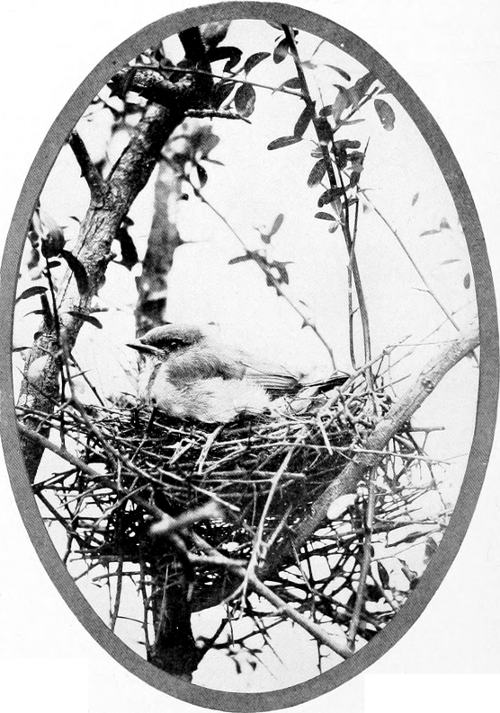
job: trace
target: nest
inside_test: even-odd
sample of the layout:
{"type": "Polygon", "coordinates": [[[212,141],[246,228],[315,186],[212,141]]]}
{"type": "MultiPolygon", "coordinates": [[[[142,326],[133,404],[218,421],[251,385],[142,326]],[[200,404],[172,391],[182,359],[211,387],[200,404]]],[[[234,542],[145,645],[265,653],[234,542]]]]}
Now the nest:
{"type": "MultiPolygon", "coordinates": [[[[313,503],[362,448],[368,434],[393,403],[381,378],[376,379],[374,388],[369,388],[363,372],[339,387],[282,402],[274,414],[248,417],[223,425],[182,422],[136,404],[110,407],[66,405],[63,419],[66,442],[76,442],[79,459],[89,468],[74,467],[33,486],[38,497],[70,535],[66,561],[76,554],[79,561],[87,562],[88,571],[99,565],[140,565],[136,586],[142,592],[146,619],[155,615],[155,593],[164,590],[165,566],[176,565],[182,579],[186,572],[178,551],[167,538],[151,537],[152,509],[175,519],[199,512],[208,503],[217,505],[210,514],[193,519],[184,531],[190,555],[198,553],[193,532],[223,556],[249,563],[258,545],[265,544],[267,553],[288,539],[311,510],[313,503]]],[[[356,590],[356,567],[363,550],[363,521],[359,509],[351,508],[348,531],[339,536],[338,523],[325,522],[300,552],[280,563],[279,572],[270,572],[268,579],[283,596],[290,592],[290,580],[282,574],[295,565],[309,574],[310,583],[293,585],[329,592],[336,574],[343,577],[343,587],[353,598],[356,590]],[[328,564],[327,575],[315,576],[312,561],[317,554],[328,564]]],[[[394,453],[406,453],[398,468],[392,457],[381,461],[379,479],[388,483],[385,496],[377,503],[376,528],[385,534],[398,526],[397,519],[422,493],[405,478],[418,461],[410,458],[420,452],[407,423],[390,445],[394,453]]],[[[229,569],[197,563],[190,575],[195,583],[191,610],[203,609],[221,601],[235,591],[237,582],[229,569]]],[[[360,619],[359,629],[367,640],[394,615],[394,602],[375,616],[360,619]]],[[[349,623],[349,608],[329,594],[327,618],[349,623]]],[[[375,601],[381,597],[379,582],[371,585],[375,601]]],[[[61,414],[51,416],[52,426],[61,429],[61,414]]],[[[425,538],[426,529],[411,536],[425,538]]]]}

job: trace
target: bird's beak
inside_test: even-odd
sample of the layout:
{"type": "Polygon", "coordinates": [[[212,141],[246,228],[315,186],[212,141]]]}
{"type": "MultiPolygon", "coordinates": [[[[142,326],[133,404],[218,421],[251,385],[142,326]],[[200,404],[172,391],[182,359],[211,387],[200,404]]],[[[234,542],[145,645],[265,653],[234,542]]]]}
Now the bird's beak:
{"type": "Polygon", "coordinates": [[[127,346],[134,349],[142,354],[155,356],[159,356],[163,355],[162,350],[156,347],[149,345],[143,344],[140,340],[136,340],[135,342],[127,343],[126,347],[127,346]]]}

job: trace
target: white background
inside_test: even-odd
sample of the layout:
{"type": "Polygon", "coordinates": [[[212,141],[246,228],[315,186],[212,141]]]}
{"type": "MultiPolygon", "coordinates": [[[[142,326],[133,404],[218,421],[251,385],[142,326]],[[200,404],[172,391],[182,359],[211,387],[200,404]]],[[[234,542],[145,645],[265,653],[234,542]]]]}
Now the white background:
{"type": "MultiPolygon", "coordinates": [[[[464,171],[480,215],[494,273],[499,271],[500,255],[497,238],[499,224],[497,178],[500,167],[497,131],[500,115],[497,85],[500,65],[497,29],[500,13],[494,0],[478,0],[474,5],[460,1],[400,0],[318,0],[299,4],[335,20],[355,32],[381,53],[411,85],[441,126],[464,171]]],[[[0,585],[0,670],[4,674],[3,695],[7,709],[57,711],[70,707],[77,711],[155,711],[166,705],[174,712],[194,710],[192,706],[167,698],[121,668],[94,642],[62,601],[40,564],[20,521],[3,467],[0,494],[4,506],[1,519],[0,585]]],[[[427,706],[431,711],[440,708],[438,689],[445,692],[445,702],[457,711],[469,709],[465,695],[448,676],[433,676],[423,684],[407,679],[406,674],[500,673],[499,615],[497,609],[500,574],[496,529],[500,508],[500,491],[497,478],[499,456],[497,447],[474,519],[460,554],[435,598],[408,635],[364,675],[326,696],[294,709],[300,712],[318,711],[334,705],[342,712],[389,710],[393,700],[407,711],[427,706]],[[382,674],[403,674],[382,684],[389,689],[383,698],[370,695],[373,677],[382,674]]],[[[107,52],[137,30],[165,14],[188,7],[188,3],[122,0],[118,6],[109,0],[67,4],[52,0],[45,3],[24,2],[1,9],[2,103],[0,140],[2,148],[2,237],[6,233],[24,177],[48,128],[76,86],[107,52]]],[[[482,679],[470,678],[466,684],[478,704],[487,687],[482,679]]]]}

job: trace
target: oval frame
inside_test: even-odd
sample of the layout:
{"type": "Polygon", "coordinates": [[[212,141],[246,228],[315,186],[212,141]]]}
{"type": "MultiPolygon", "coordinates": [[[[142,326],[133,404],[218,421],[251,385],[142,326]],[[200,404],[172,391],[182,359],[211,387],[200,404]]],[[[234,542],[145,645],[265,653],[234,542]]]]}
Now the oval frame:
{"type": "Polygon", "coordinates": [[[466,239],[474,275],[478,308],[481,352],[478,399],[474,434],[462,487],[448,528],[418,585],[401,610],[383,630],[352,657],[313,679],[284,689],[255,693],[237,693],[214,690],[188,683],[159,670],[136,654],[107,627],[78,589],[53,546],[38,509],[26,474],[16,426],[11,369],[2,368],[0,378],[2,423],[1,432],[7,468],[18,507],[29,536],[44,567],[69,607],[96,641],[124,667],[150,685],[181,700],[208,708],[227,711],[267,711],[299,704],[332,690],[364,670],[393,646],[408,630],[424,610],[453,562],[467,530],[480,493],[493,440],[498,394],[499,363],[498,354],[498,325],[493,283],[483,234],[471,194],[452,150],[432,116],[413,91],[386,60],[355,34],[332,21],[303,9],[279,3],[243,2],[223,2],[173,13],[147,26],[123,42],[102,60],[75,91],[52,125],[35,158],[21,191],[6,242],[1,269],[0,300],[10,318],[8,328],[0,331],[0,358],[3,365],[10,364],[15,291],[18,271],[28,225],[39,195],[65,140],[87,106],[116,69],[147,47],[186,28],[209,21],[243,19],[280,20],[317,36],[337,46],[376,73],[412,119],[432,152],[453,198],[466,239]]]}

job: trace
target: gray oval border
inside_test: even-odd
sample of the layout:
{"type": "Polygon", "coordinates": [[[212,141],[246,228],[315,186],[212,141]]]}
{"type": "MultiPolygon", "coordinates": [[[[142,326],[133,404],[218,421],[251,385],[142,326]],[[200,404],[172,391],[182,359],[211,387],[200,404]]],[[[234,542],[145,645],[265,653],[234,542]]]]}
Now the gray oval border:
{"type": "Polygon", "coordinates": [[[31,540],[47,572],[70,608],[96,641],[121,664],[144,681],[160,690],[189,703],[223,711],[265,711],[297,705],[332,690],[364,670],[387,651],[406,633],[428,604],[455,558],[468,527],[481,489],[493,440],[497,406],[499,373],[497,316],[493,283],[483,234],[471,194],[452,150],[432,116],[414,92],[384,58],[352,32],[321,16],[303,9],[279,3],[243,2],[222,2],[178,12],[150,24],[126,40],[104,58],[75,91],[51,127],[36,156],[21,191],[6,242],[1,269],[0,301],[11,320],[0,332],[1,433],[6,463],[17,505],[31,540]],[[187,27],[222,19],[276,19],[312,33],[337,46],[375,72],[412,118],[433,153],[454,200],[466,238],[473,269],[479,313],[481,356],[478,400],[474,435],[463,485],[449,526],[441,544],[412,595],[401,611],[377,636],[353,657],[319,676],[288,688],[264,693],[236,693],[213,690],[178,680],[146,662],[110,631],[76,587],[50,540],[31,491],[20,449],[14,406],[11,367],[11,346],[15,290],[21,255],[29,220],[46,179],[67,136],[87,106],[116,69],[147,47],[187,27]]]}

